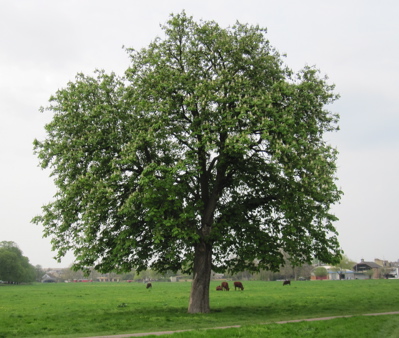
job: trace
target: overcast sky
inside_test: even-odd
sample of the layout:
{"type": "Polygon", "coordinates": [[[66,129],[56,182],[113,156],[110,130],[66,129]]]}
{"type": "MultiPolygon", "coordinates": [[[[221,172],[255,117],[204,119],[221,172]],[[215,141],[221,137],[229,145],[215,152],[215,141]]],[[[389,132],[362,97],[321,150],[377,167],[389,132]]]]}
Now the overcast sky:
{"type": "Polygon", "coordinates": [[[272,45],[281,53],[287,53],[285,63],[296,71],[307,65],[315,65],[334,83],[341,99],[328,109],[340,113],[340,132],[328,136],[330,143],[337,147],[340,153],[338,164],[339,185],[346,195],[333,210],[340,219],[336,224],[342,249],[354,261],[379,259],[399,260],[398,197],[399,183],[399,2],[395,0],[372,1],[368,0],[338,0],[334,1],[306,0],[248,0],[244,1],[226,0],[175,1],[163,0],[132,1],[122,0],[0,0],[0,145],[1,163],[0,186],[0,241],[15,241],[33,265],[39,264],[45,267],[68,267],[74,259],[69,255],[60,263],[54,261],[49,238],[42,238],[42,227],[30,223],[31,218],[41,212],[41,206],[50,201],[55,191],[48,171],[41,170],[33,153],[32,140],[45,138],[44,127],[52,118],[50,113],[39,113],[39,106],[46,106],[49,98],[56,90],[65,86],[79,71],[89,75],[97,68],[122,74],[129,64],[129,59],[122,46],[138,49],[146,46],[162,32],[159,26],[167,21],[171,13],[179,13],[183,10],[196,20],[215,20],[224,28],[237,22],[257,24],[268,29],[268,37],[272,45]]]}

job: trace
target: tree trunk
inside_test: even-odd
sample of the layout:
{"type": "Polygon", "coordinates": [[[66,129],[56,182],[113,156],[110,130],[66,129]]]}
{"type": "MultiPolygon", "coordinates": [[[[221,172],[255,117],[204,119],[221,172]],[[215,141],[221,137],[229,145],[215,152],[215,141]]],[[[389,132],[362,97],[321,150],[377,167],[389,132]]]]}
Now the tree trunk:
{"type": "Polygon", "coordinates": [[[197,245],[195,249],[193,279],[188,310],[188,313],[210,313],[209,297],[209,293],[211,273],[212,248],[208,243],[207,245],[202,239],[197,245]]]}

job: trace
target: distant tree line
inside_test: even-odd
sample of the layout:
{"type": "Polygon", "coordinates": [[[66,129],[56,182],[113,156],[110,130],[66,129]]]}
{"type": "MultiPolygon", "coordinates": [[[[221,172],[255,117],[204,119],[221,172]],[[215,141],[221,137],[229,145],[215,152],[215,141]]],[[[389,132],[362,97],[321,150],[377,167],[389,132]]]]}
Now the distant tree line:
{"type": "MultiPolygon", "coordinates": [[[[256,273],[247,271],[243,271],[234,273],[224,272],[223,278],[238,280],[249,280],[272,281],[284,279],[298,280],[299,279],[310,279],[313,271],[317,263],[315,260],[314,264],[304,264],[300,266],[293,266],[287,258],[284,266],[281,266],[279,271],[275,272],[262,269],[256,273]]],[[[110,273],[105,274],[111,278],[117,278],[121,280],[144,281],[150,280],[153,281],[164,281],[169,282],[171,276],[177,276],[181,279],[192,279],[191,275],[182,273],[181,271],[177,271],[177,273],[170,271],[162,274],[150,269],[145,270],[138,273],[134,269],[124,274],[110,273]]],[[[71,268],[66,268],[60,273],[59,280],[67,280],[82,279],[86,278],[94,280],[103,275],[93,269],[87,269],[91,272],[87,275],[81,270],[75,271],[71,268]]],[[[212,273],[212,278],[216,279],[216,273],[212,273]]]]}
{"type": "Polygon", "coordinates": [[[12,284],[16,284],[30,282],[34,282],[37,277],[37,270],[34,266],[29,263],[29,259],[23,255],[17,244],[11,241],[2,241],[0,244],[0,280],[6,283],[12,284]]]}
{"type": "MultiPolygon", "coordinates": [[[[39,265],[34,266],[29,263],[29,259],[24,256],[17,244],[11,241],[2,241],[0,244],[0,280],[6,283],[14,284],[34,282],[35,281],[40,282],[47,271],[39,265]]],[[[316,264],[305,264],[301,266],[293,266],[287,258],[284,266],[281,266],[279,271],[275,272],[261,269],[258,273],[244,271],[233,273],[225,273],[224,278],[239,280],[251,280],[272,281],[284,279],[289,279],[293,280],[302,279],[310,279],[312,272],[316,275],[325,274],[326,272],[315,269],[315,265],[319,265],[322,263],[313,262],[316,264]]],[[[180,271],[176,273],[169,271],[162,274],[150,269],[144,270],[139,273],[134,269],[129,272],[118,274],[113,272],[105,274],[111,278],[117,278],[121,280],[144,281],[170,281],[170,277],[175,276],[185,279],[192,279],[191,275],[185,274],[180,271]]],[[[88,278],[94,280],[104,275],[92,269],[87,269],[88,274],[81,270],[76,271],[70,268],[60,269],[54,279],[61,281],[88,278]]],[[[336,269],[351,269],[355,263],[344,255],[343,256],[340,263],[336,265],[336,269]]]]}
{"type": "MultiPolygon", "coordinates": [[[[62,269],[57,276],[53,276],[59,281],[69,281],[83,279],[89,279],[95,281],[98,277],[105,276],[112,278],[117,278],[121,280],[144,281],[150,280],[153,281],[170,281],[170,277],[178,275],[185,277],[188,279],[192,277],[189,275],[185,275],[179,271],[175,273],[171,271],[168,271],[164,273],[159,273],[154,270],[149,269],[142,271],[139,274],[134,268],[129,272],[124,273],[120,274],[113,272],[103,274],[93,269],[87,269],[86,272],[81,270],[74,270],[71,266],[70,268],[62,269]]],[[[51,271],[47,273],[51,274],[51,271]]]]}

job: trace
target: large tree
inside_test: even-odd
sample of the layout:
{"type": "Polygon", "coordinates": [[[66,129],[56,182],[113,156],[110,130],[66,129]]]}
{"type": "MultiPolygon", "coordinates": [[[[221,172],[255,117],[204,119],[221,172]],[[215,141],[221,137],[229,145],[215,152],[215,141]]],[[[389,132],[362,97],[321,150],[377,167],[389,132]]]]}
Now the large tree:
{"type": "Polygon", "coordinates": [[[35,267],[30,264],[28,258],[24,256],[22,252],[19,248],[16,243],[9,241],[2,241],[0,244],[0,280],[6,281],[9,283],[34,282],[35,278],[35,267]]]}
{"type": "Polygon", "coordinates": [[[70,249],[75,253],[75,269],[93,267],[102,272],[152,269],[161,272],[169,270],[194,273],[188,312],[209,312],[209,288],[211,271],[257,271],[261,269],[278,270],[284,262],[283,252],[288,254],[293,264],[309,263],[314,256],[325,262],[336,262],[340,255],[337,233],[332,223],[337,219],[329,210],[339,199],[341,194],[335,183],[337,151],[325,142],[323,134],[337,129],[337,116],[324,108],[337,98],[332,85],[313,68],[307,66],[296,74],[285,66],[280,55],[268,42],[265,29],[240,23],[224,30],[216,22],[196,21],[184,13],[172,16],[163,29],[165,36],[154,40],[148,47],[138,51],[128,49],[132,63],[123,77],[99,71],[93,76],[77,75],[76,79],[51,97],[49,106],[45,109],[54,113],[52,121],[46,125],[47,137],[44,141],[35,140],[34,147],[43,168],[51,168],[57,191],[54,201],[43,207],[43,214],[32,221],[44,225],[44,235],[52,238],[52,245],[59,259],[70,249]]]}

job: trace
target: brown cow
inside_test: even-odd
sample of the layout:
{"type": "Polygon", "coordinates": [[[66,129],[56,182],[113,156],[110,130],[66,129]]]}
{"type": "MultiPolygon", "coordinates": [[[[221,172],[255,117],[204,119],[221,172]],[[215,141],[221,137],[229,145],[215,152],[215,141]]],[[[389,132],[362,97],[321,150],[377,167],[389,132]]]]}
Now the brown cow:
{"type": "Polygon", "coordinates": [[[223,287],[221,288],[227,291],[229,291],[229,287],[227,282],[222,282],[221,286],[223,287]]]}
{"type": "Polygon", "coordinates": [[[286,280],[283,282],[283,286],[286,285],[290,285],[291,287],[291,283],[290,280],[286,280]]]}
{"type": "Polygon", "coordinates": [[[147,283],[146,289],[152,288],[152,284],[151,283],[147,283]]]}
{"type": "Polygon", "coordinates": [[[217,286],[216,289],[216,291],[223,291],[223,290],[222,286],[217,286]]]}
{"type": "Polygon", "coordinates": [[[234,282],[235,291],[237,288],[238,288],[242,290],[243,291],[244,289],[243,284],[240,282],[234,282]]]}

